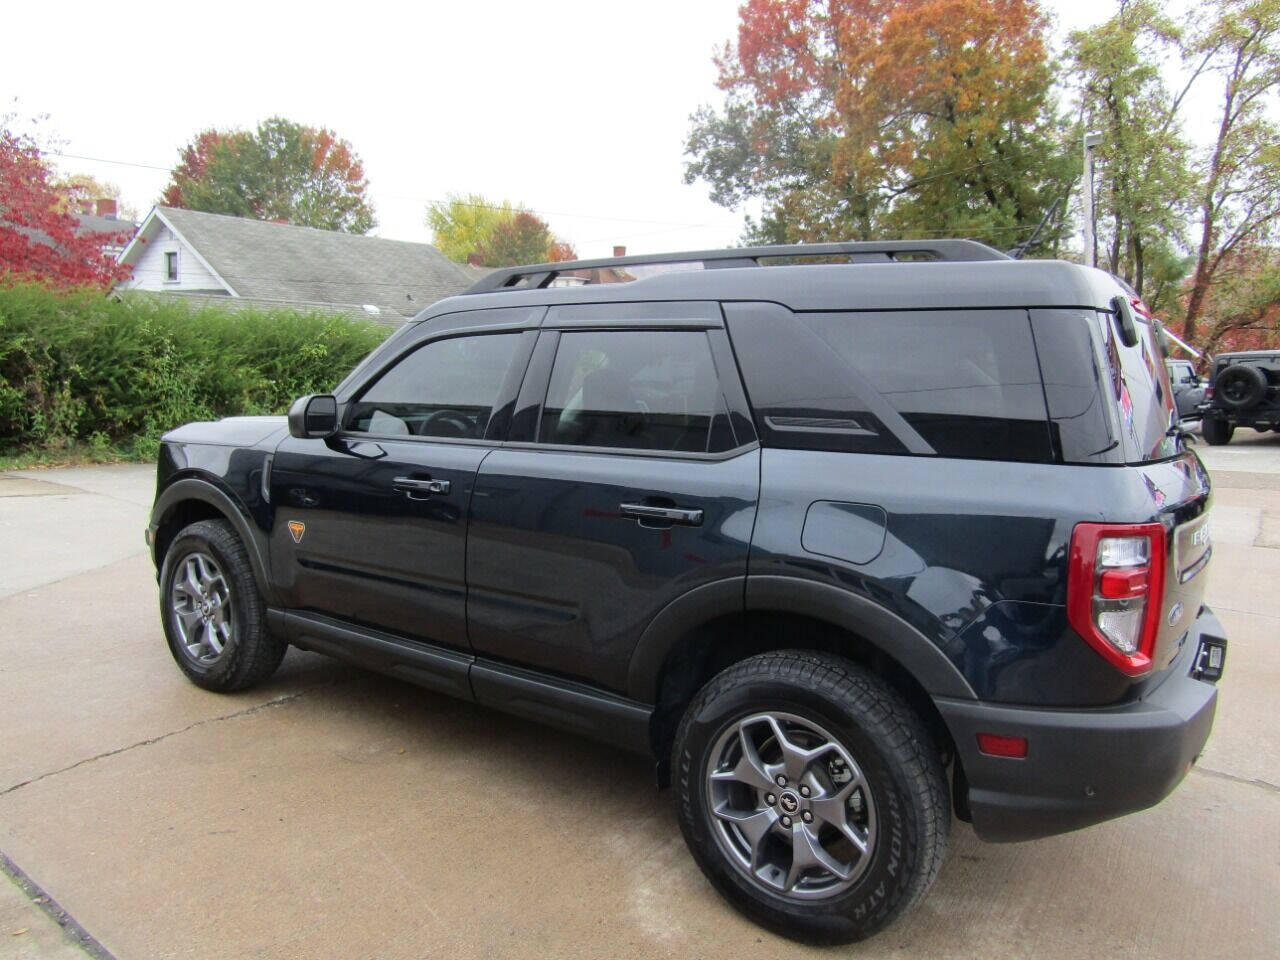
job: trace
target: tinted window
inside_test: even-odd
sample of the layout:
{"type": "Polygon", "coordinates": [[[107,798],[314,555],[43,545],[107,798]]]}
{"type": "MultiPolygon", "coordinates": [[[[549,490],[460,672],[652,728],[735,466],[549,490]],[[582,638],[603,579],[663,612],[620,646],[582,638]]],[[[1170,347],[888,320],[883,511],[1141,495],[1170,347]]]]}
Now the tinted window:
{"type": "Polygon", "coordinates": [[[541,443],[667,451],[704,452],[732,447],[725,408],[706,335],[702,332],[640,331],[585,331],[562,333],[552,370],[538,436],[541,443]]]}
{"type": "Polygon", "coordinates": [[[400,359],[361,395],[348,414],[348,430],[374,434],[483,439],[492,410],[517,346],[520,334],[496,334],[453,338],[430,342],[400,359]]]}
{"type": "Polygon", "coordinates": [[[1046,462],[1053,459],[1043,391],[1026,311],[909,311],[866,313],[760,315],[726,308],[731,330],[763,434],[772,445],[882,453],[930,453],[944,456],[1046,462]]]}
{"type": "Polygon", "coordinates": [[[1095,344],[1093,326],[1096,316],[1093,311],[1037,309],[1030,312],[1036,347],[1042,372],[1054,441],[1064,461],[1070,463],[1122,463],[1124,457],[1114,433],[1109,401],[1111,378],[1099,359],[1101,342],[1095,344]]]}
{"type": "Polygon", "coordinates": [[[1173,456],[1178,452],[1178,441],[1168,433],[1177,420],[1167,370],[1155,338],[1156,334],[1150,323],[1140,320],[1136,324],[1139,342],[1133,347],[1127,347],[1116,333],[1114,314],[1100,313],[1099,317],[1110,368],[1115,400],[1118,405],[1127,462],[1138,463],[1154,461],[1173,456]]]}

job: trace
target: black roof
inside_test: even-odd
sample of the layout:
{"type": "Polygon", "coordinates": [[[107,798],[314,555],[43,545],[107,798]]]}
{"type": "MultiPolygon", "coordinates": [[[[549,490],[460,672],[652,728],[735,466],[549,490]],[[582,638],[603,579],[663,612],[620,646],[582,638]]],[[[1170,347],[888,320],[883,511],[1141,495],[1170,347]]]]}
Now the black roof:
{"type": "Polygon", "coordinates": [[[603,302],[669,301],[773,301],[797,311],[1072,307],[1110,310],[1110,300],[1124,290],[1107,272],[1062,261],[1014,260],[993,249],[971,241],[894,242],[750,248],[536,265],[495,271],[464,294],[438,302],[418,316],[419,320],[450,313],[493,308],[603,302]],[[551,285],[558,276],[602,268],[618,270],[636,264],[668,265],[666,270],[628,282],[589,283],[577,286],[551,285]],[[847,255],[850,263],[787,263],[788,258],[828,258],[836,254],[847,255]],[[759,261],[780,260],[784,265],[762,265],[759,261]]]}

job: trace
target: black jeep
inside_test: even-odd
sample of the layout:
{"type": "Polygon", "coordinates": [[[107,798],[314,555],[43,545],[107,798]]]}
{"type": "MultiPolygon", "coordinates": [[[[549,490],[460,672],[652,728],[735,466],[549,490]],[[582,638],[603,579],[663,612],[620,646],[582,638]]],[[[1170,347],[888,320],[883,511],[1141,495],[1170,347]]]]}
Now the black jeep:
{"type": "Polygon", "coordinates": [[[1210,733],[1227,641],[1202,598],[1209,559],[1210,481],[1196,455],[1183,449],[1157,330],[1110,275],[1063,262],[1016,262],[978,243],[947,241],[762,248],[534,266],[493,272],[466,294],[431,306],[377,349],[329,395],[300,398],[286,418],[240,418],[184,426],[164,437],[149,539],[159,571],[161,616],[174,660],[197,685],[233,691],[268,678],[290,644],[344,658],[425,686],[652,755],[660,784],[670,784],[688,847],[713,885],[748,916],[788,934],[834,943],[871,935],[920,899],[938,874],[953,812],[989,841],[1021,840],[1071,830],[1157,804],[1184,777],[1210,733]]]}
{"type": "Polygon", "coordinates": [[[1199,407],[1202,417],[1202,434],[1211,446],[1229,443],[1237,426],[1248,426],[1260,431],[1280,430],[1280,351],[1249,351],[1221,354],[1214,358],[1204,401],[1199,407]]]}

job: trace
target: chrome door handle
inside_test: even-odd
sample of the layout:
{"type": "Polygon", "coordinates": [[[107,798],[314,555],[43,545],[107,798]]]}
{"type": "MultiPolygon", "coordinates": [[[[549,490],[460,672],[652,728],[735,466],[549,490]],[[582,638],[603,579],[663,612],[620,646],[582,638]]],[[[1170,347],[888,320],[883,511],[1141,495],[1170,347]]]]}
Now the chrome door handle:
{"type": "Polygon", "coordinates": [[[416,494],[449,494],[451,485],[449,480],[417,479],[409,477],[395,477],[392,482],[394,488],[405,492],[411,495],[416,494]]]}
{"type": "Polygon", "coordinates": [[[624,504],[619,505],[620,515],[624,518],[645,521],[654,521],[693,526],[699,526],[703,523],[704,511],[700,509],[687,509],[655,506],[644,504],[624,504]]]}

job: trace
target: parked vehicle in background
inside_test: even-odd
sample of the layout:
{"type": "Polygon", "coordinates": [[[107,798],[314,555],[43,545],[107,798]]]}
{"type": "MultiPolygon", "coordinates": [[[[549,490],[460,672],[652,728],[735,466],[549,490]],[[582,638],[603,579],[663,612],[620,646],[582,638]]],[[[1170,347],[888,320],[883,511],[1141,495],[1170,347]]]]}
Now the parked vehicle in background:
{"type": "Polygon", "coordinates": [[[1180,420],[1197,420],[1201,416],[1199,408],[1204,399],[1206,387],[1190,361],[1182,360],[1167,360],[1166,365],[1173,392],[1176,410],[1180,420]]]}
{"type": "Polygon", "coordinates": [[[1210,477],[1183,445],[1155,325],[1111,275],[1065,262],[1018,261],[968,240],[770,247],[520,267],[493,271],[464,295],[436,303],[378,348],[329,395],[301,397],[285,418],[242,418],[187,425],[164,436],[150,528],[168,648],[185,675],[208,690],[235,691],[269,677],[290,643],[380,669],[428,688],[606,740],[653,757],[659,783],[670,785],[687,846],[712,884],[745,915],[793,937],[839,943],[872,935],[921,899],[939,873],[953,811],[987,841],[1025,840],[1076,829],[1156,804],[1181,781],[1210,736],[1226,635],[1203,600],[1209,549],[1210,477]]]}
{"type": "Polygon", "coordinates": [[[1213,445],[1228,444],[1238,426],[1251,427],[1259,431],[1280,430],[1280,351],[1244,351],[1217,355],[1212,364],[1209,385],[1200,408],[1202,416],[1202,433],[1207,442],[1213,445]]]}

